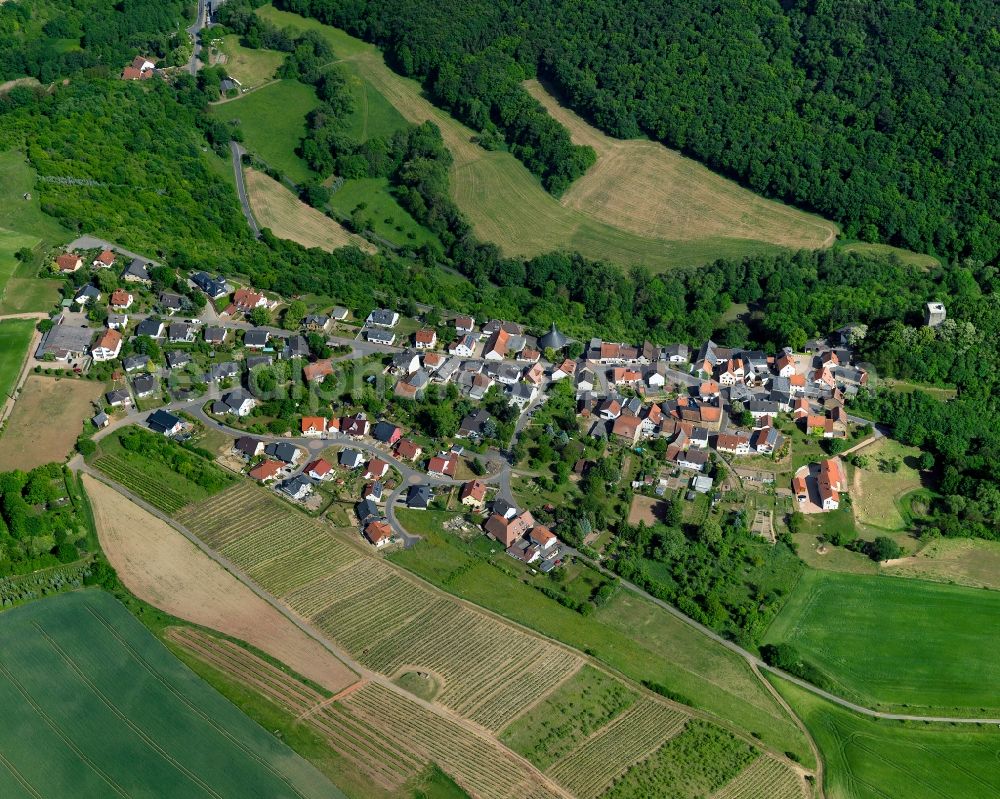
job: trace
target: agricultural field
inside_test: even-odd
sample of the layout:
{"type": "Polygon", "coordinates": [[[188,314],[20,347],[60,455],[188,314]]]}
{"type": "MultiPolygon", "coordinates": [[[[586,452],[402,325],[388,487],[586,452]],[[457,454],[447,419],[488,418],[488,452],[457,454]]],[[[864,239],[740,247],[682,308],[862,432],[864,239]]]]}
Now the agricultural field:
{"type": "MultiPolygon", "coordinates": [[[[683,702],[711,712],[757,734],[780,751],[795,751],[805,764],[811,762],[810,751],[802,735],[741,658],[724,649],[652,603],[627,591],[621,591],[606,605],[587,617],[563,606],[521,581],[513,571],[509,574],[484,560],[479,548],[490,548],[485,538],[467,544],[439,530],[420,529],[423,539],[418,546],[391,554],[393,561],[448,591],[590,654],[633,680],[658,684],[673,692],[683,702]]],[[[501,555],[500,566],[509,559],[501,555]]],[[[398,517],[406,525],[402,511],[398,517]]]]}
{"type": "MultiPolygon", "coordinates": [[[[753,746],[728,732],[699,720],[692,720],[680,732],[672,736],[646,761],[638,764],[624,773],[606,795],[607,799],[642,799],[653,796],[668,796],[674,799],[698,799],[723,787],[761,756],[753,746]]],[[[778,799],[762,792],[759,782],[748,796],[778,799]]],[[[793,796],[805,798],[801,790],[793,796]]]]}
{"type": "MultiPolygon", "coordinates": [[[[418,82],[399,76],[388,68],[378,50],[342,31],[267,5],[256,12],[280,27],[321,32],[341,59],[353,65],[359,74],[409,122],[418,124],[430,119],[437,124],[454,159],[451,174],[451,194],[481,239],[497,243],[506,255],[530,256],[561,249],[576,250],[589,257],[606,259],[623,264],[639,264],[658,270],[677,265],[699,264],[719,258],[776,252],[787,244],[747,235],[747,230],[734,219],[732,227],[714,228],[714,218],[730,218],[729,208],[706,206],[711,215],[691,223],[680,215],[672,227],[637,233],[625,226],[639,224],[623,213],[611,224],[595,215],[592,206],[583,210],[567,206],[543,190],[537,179],[510,153],[485,150],[473,141],[476,133],[428,102],[418,82]]],[[[802,235],[819,247],[836,235],[835,225],[777,205],[791,221],[790,228],[806,227],[815,232],[802,235]]],[[[729,203],[744,190],[706,171],[718,189],[718,203],[729,203]]],[[[712,194],[700,187],[699,196],[712,194]]],[[[797,240],[785,234],[781,241],[797,240]]]]}
{"type": "Polygon", "coordinates": [[[924,484],[917,463],[921,451],[884,437],[860,451],[870,460],[867,468],[854,467],[850,494],[852,508],[857,522],[865,527],[874,528],[875,532],[888,531],[892,532],[905,530],[909,525],[901,501],[907,495],[922,488],[924,484]],[[895,458],[901,463],[897,472],[888,471],[880,465],[895,458]]]}
{"type": "Polygon", "coordinates": [[[50,597],[0,615],[0,644],[5,654],[0,673],[0,696],[6,717],[0,733],[4,769],[0,769],[0,792],[5,796],[134,796],[189,797],[195,794],[282,797],[343,797],[324,776],[243,714],[181,664],[111,596],[99,591],[81,591],[50,597]]]}
{"type": "Polygon", "coordinates": [[[55,378],[29,374],[0,437],[0,471],[16,469],[29,470],[44,463],[64,461],[71,451],[84,423],[95,411],[92,403],[101,395],[103,386],[98,383],[70,378],[55,378]]]}
{"type": "Polygon", "coordinates": [[[882,565],[883,572],[891,576],[909,577],[981,588],[1000,590],[1000,542],[977,539],[953,539],[941,538],[932,541],[912,556],[898,559],[882,565]]]}
{"type": "MultiPolygon", "coordinates": [[[[645,760],[665,742],[682,731],[689,720],[686,715],[656,700],[644,698],[638,701],[627,711],[586,740],[584,744],[556,762],[547,772],[580,799],[598,799],[619,776],[626,773],[635,765],[645,760]]],[[[709,768],[717,765],[709,760],[709,768]]]]}
{"type": "Polygon", "coordinates": [[[526,757],[540,768],[544,769],[579,745],[594,732],[628,709],[636,701],[636,695],[619,680],[590,666],[584,666],[536,705],[528,710],[503,731],[500,737],[510,748],[526,757]]]}
{"type": "Polygon", "coordinates": [[[252,212],[260,227],[270,228],[275,236],[294,241],[308,248],[318,248],[328,251],[353,245],[367,252],[373,252],[377,249],[362,237],[349,232],[336,221],[298,199],[290,190],[267,175],[248,167],[245,171],[246,189],[252,212]]]}
{"type": "Polygon", "coordinates": [[[415,220],[395,199],[385,178],[348,179],[331,195],[329,206],[340,215],[346,217],[357,217],[362,224],[372,229],[376,235],[400,247],[413,248],[435,239],[434,234],[415,220]]]}
{"type": "Polygon", "coordinates": [[[1000,755],[1000,733],[993,727],[931,725],[870,720],[840,708],[787,682],[776,679],[775,684],[804,722],[817,742],[826,763],[824,791],[828,799],[883,799],[887,797],[905,797],[909,799],[965,799],[1000,795],[1000,771],[995,767],[1000,755]]]}
{"type": "Polygon", "coordinates": [[[713,799],[756,799],[756,797],[767,797],[767,799],[804,799],[812,794],[802,777],[785,764],[772,758],[760,757],[752,762],[727,784],[713,794],[713,799]]]}
{"type": "MultiPolygon", "coordinates": [[[[189,477],[176,471],[160,458],[153,457],[148,449],[142,453],[124,449],[119,440],[125,431],[119,430],[101,440],[91,465],[158,509],[168,513],[176,512],[186,505],[204,499],[232,482],[231,476],[197,454],[184,450],[174,443],[160,441],[167,450],[175,446],[174,456],[185,458],[185,463],[194,465],[200,469],[189,477]],[[207,484],[210,475],[214,484],[207,484]]],[[[151,435],[142,430],[140,434],[151,435]]]]}
{"type": "Polygon", "coordinates": [[[364,77],[353,61],[342,61],[337,67],[343,76],[353,101],[352,111],[345,121],[345,131],[350,138],[361,142],[377,136],[388,137],[407,126],[407,121],[364,77]]]}
{"type": "Polygon", "coordinates": [[[901,712],[967,716],[998,715],[1000,706],[995,686],[1000,678],[1000,663],[983,643],[984,630],[993,629],[1000,610],[1000,593],[908,579],[845,574],[807,570],[766,634],[765,643],[787,642],[827,675],[841,694],[878,709],[908,708],[901,712]]]}
{"type": "Polygon", "coordinates": [[[235,99],[219,103],[211,107],[211,114],[222,122],[237,122],[243,134],[246,148],[259,157],[271,167],[295,182],[303,182],[316,177],[295,151],[306,130],[306,117],[319,103],[313,88],[294,80],[285,79],[269,84],[235,99]]]}
{"type": "Polygon", "coordinates": [[[356,681],[353,671],[171,526],[129,500],[109,486],[84,473],[82,481],[92,505],[101,548],[125,585],[134,595],[173,616],[231,635],[284,662],[298,673],[330,692],[337,692],[356,681]]]}
{"type": "Polygon", "coordinates": [[[546,108],[547,112],[570,132],[573,143],[592,146],[597,155],[597,163],[559,198],[563,206],[581,211],[595,219],[640,235],[668,239],[736,238],[766,242],[793,249],[815,249],[831,245],[839,232],[834,223],[757,195],[659,143],[641,139],[625,140],[611,138],[559,103],[537,80],[526,81],[526,90],[546,108]]]}
{"type": "Polygon", "coordinates": [[[221,63],[227,74],[240,82],[243,89],[251,89],[261,86],[274,78],[276,70],[284,61],[286,54],[275,50],[245,48],[240,44],[238,35],[227,35],[221,39],[220,53],[222,57],[217,63],[221,63]]]}
{"type": "Polygon", "coordinates": [[[14,319],[0,321],[0,406],[12,394],[21,371],[34,330],[35,324],[33,320],[21,320],[14,319]]]}

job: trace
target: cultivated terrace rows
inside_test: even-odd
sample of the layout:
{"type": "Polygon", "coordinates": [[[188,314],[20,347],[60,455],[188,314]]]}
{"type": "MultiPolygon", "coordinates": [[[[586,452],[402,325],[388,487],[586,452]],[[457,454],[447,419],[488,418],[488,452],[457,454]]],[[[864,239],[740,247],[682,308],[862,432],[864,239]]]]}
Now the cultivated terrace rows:
{"type": "MultiPolygon", "coordinates": [[[[228,643],[213,646],[190,631],[175,633],[175,639],[219,667],[236,671],[256,688],[317,728],[337,751],[378,784],[397,789],[432,761],[453,776],[474,796],[543,799],[562,795],[537,772],[487,733],[498,733],[585,663],[583,657],[432,590],[378,558],[371,557],[339,539],[324,523],[291,509],[268,491],[243,483],[178,512],[177,519],[373,671],[391,678],[411,668],[430,671],[441,678],[436,702],[478,725],[474,729],[380,684],[364,681],[333,701],[289,683],[295,679],[228,643]],[[390,756],[383,741],[394,742],[390,756]]],[[[689,717],[681,708],[648,694],[622,715],[602,727],[550,768],[547,776],[577,797],[596,799],[683,729],[689,717]]],[[[801,795],[801,780],[783,764],[763,754],[750,773],[733,782],[731,797],[759,796],[762,784],[774,785],[778,798],[801,795]]]]}

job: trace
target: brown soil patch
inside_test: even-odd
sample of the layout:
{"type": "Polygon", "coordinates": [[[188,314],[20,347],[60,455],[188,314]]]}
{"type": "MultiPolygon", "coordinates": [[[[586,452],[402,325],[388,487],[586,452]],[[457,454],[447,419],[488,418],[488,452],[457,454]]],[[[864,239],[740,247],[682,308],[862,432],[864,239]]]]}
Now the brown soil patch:
{"type": "Polygon", "coordinates": [[[377,250],[371,243],[361,237],[349,232],[338,223],[300,200],[288,189],[264,173],[248,168],[245,172],[247,194],[254,216],[260,226],[270,228],[275,236],[294,241],[308,248],[318,248],[328,251],[347,246],[354,245],[371,254],[377,250]]]}
{"type": "Polygon", "coordinates": [[[337,692],[358,679],[349,668],[165,522],[136,505],[108,486],[88,475],[84,475],[84,484],[93,504],[99,538],[104,551],[127,588],[142,599],[173,615],[238,638],[282,661],[298,673],[333,692],[337,692]]]}
{"type": "Polygon", "coordinates": [[[641,521],[648,525],[659,524],[662,520],[667,507],[666,502],[641,495],[634,495],[630,509],[628,519],[629,524],[637,524],[641,521]]]}
{"type": "Polygon", "coordinates": [[[0,439],[0,472],[15,469],[29,470],[45,463],[64,461],[71,451],[84,423],[95,412],[91,402],[100,396],[103,386],[99,383],[70,378],[56,378],[28,375],[0,439]]]}

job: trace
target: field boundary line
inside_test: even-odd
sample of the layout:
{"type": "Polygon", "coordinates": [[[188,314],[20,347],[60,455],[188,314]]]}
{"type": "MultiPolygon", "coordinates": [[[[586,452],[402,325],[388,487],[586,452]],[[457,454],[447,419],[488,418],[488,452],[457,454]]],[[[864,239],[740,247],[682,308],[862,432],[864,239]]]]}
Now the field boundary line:
{"type": "Polygon", "coordinates": [[[16,767],[0,751],[0,762],[11,774],[18,783],[30,794],[37,799],[44,799],[43,795],[38,792],[26,779],[16,767]]]}

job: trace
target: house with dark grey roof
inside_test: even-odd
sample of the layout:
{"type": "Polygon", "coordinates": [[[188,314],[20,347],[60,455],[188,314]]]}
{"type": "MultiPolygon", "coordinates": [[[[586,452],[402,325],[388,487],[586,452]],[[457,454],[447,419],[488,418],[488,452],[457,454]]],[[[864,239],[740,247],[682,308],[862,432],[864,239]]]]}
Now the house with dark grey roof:
{"type": "Polygon", "coordinates": [[[126,357],[123,361],[123,365],[126,372],[131,372],[146,368],[150,363],[150,359],[148,355],[144,354],[138,354],[126,357]]]}
{"type": "Polygon", "coordinates": [[[299,335],[296,335],[289,338],[282,350],[282,358],[288,360],[294,358],[305,358],[309,356],[310,352],[308,344],[305,338],[299,335]]]}
{"type": "Polygon", "coordinates": [[[391,346],[394,344],[396,336],[390,330],[377,329],[373,330],[368,330],[366,333],[366,337],[369,342],[387,346],[391,346]]]}
{"type": "Polygon", "coordinates": [[[130,394],[127,389],[121,388],[110,391],[105,394],[105,400],[108,405],[112,407],[130,407],[132,404],[132,399],[130,394]]]}
{"type": "Polygon", "coordinates": [[[206,382],[212,382],[235,378],[239,374],[240,370],[239,365],[235,362],[225,362],[211,365],[205,377],[206,382]]]}
{"type": "Polygon", "coordinates": [[[364,463],[364,459],[359,451],[351,449],[341,451],[339,458],[339,464],[344,467],[350,469],[354,469],[358,468],[364,463]]]}
{"type": "Polygon", "coordinates": [[[229,293],[229,287],[224,278],[220,275],[213,278],[203,271],[192,275],[191,281],[207,295],[213,299],[217,299],[229,293]]]}
{"type": "Polygon", "coordinates": [[[159,294],[158,301],[159,307],[169,314],[172,314],[184,307],[184,299],[181,295],[171,292],[164,291],[159,294]]]}
{"type": "Polygon", "coordinates": [[[134,378],[132,382],[133,391],[139,399],[151,396],[156,390],[158,386],[157,380],[154,376],[147,374],[143,374],[134,378]]]}
{"type": "Polygon", "coordinates": [[[433,498],[431,486],[424,484],[410,486],[407,491],[406,503],[408,508],[413,509],[427,509],[433,498]]]}
{"type": "Polygon", "coordinates": [[[253,349],[263,349],[268,343],[270,336],[270,332],[262,328],[256,328],[246,331],[244,338],[244,346],[253,349]]]}
{"type": "Polygon", "coordinates": [[[395,327],[399,320],[399,314],[393,311],[386,309],[376,309],[371,312],[366,320],[366,325],[388,328],[395,327]]]}
{"type": "Polygon", "coordinates": [[[82,306],[99,301],[102,295],[99,289],[90,284],[86,284],[78,290],[75,296],[75,302],[82,306]]]}
{"type": "Polygon", "coordinates": [[[148,317],[140,322],[133,333],[137,336],[146,336],[156,339],[160,338],[164,333],[164,325],[161,320],[154,317],[148,317]]]}
{"type": "Polygon", "coordinates": [[[153,412],[147,420],[147,426],[154,432],[167,436],[173,435],[180,431],[183,427],[184,423],[182,419],[169,412],[160,409],[153,412]]]}
{"type": "Polygon", "coordinates": [[[43,337],[35,354],[36,359],[44,359],[47,354],[58,361],[67,361],[84,356],[90,345],[94,331],[90,327],[71,325],[63,322],[53,326],[43,337]]]}
{"type": "Polygon", "coordinates": [[[295,464],[301,456],[301,450],[288,442],[276,442],[267,445],[265,448],[265,453],[270,456],[287,464],[295,464]]]}
{"type": "Polygon", "coordinates": [[[457,435],[460,437],[475,438],[480,437],[485,437],[491,434],[495,431],[495,423],[492,416],[484,409],[480,408],[472,412],[462,419],[457,435]]]}
{"type": "Polygon", "coordinates": [[[371,521],[380,519],[381,515],[376,503],[372,499],[368,498],[356,504],[355,510],[361,524],[364,525],[371,521]]]}
{"type": "Polygon", "coordinates": [[[257,400],[242,388],[238,388],[223,395],[222,399],[213,403],[213,412],[218,413],[230,413],[243,418],[249,414],[257,404],[257,400]]]}
{"type": "Polygon", "coordinates": [[[211,344],[223,344],[227,338],[228,332],[226,328],[218,326],[208,326],[204,328],[204,337],[205,341],[211,344]]]}
{"type": "Polygon", "coordinates": [[[190,343],[195,340],[196,332],[192,325],[182,322],[174,322],[169,325],[168,332],[168,341],[171,343],[190,343]]]}
{"type": "Polygon", "coordinates": [[[278,486],[278,490],[285,494],[293,500],[300,501],[308,497],[313,492],[313,485],[309,479],[302,475],[296,475],[283,482],[278,486]]]}
{"type": "Polygon", "coordinates": [[[245,363],[248,370],[252,370],[261,366],[270,366],[273,362],[273,357],[270,355],[254,355],[245,358],[245,363]]]}
{"type": "Polygon", "coordinates": [[[147,262],[139,258],[135,258],[130,262],[121,275],[122,279],[128,282],[137,282],[147,284],[151,284],[151,279],[149,274],[147,262]]]}
{"type": "Polygon", "coordinates": [[[168,368],[172,369],[181,368],[191,363],[191,357],[188,352],[177,350],[166,353],[166,359],[168,368]]]}
{"type": "Polygon", "coordinates": [[[264,442],[250,436],[242,436],[234,443],[234,450],[249,459],[256,457],[264,452],[264,442]]]}

